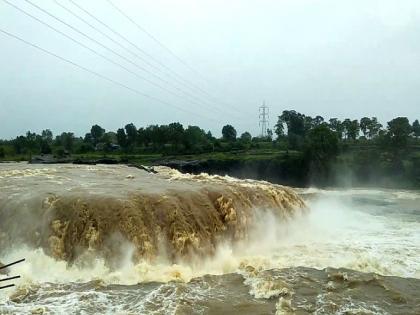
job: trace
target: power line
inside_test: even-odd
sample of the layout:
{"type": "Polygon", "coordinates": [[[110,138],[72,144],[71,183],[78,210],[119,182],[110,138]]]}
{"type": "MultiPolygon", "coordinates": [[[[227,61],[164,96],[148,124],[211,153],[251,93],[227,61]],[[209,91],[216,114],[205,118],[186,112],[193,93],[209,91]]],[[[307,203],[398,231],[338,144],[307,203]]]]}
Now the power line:
{"type": "MultiPolygon", "coordinates": [[[[160,71],[160,69],[149,62],[117,41],[81,17],[73,11],[60,3],[56,0],[55,0],[56,4],[65,10],[73,16],[80,20],[96,31],[107,38],[111,41],[138,58],[150,66],[159,71],[160,71]]],[[[198,102],[202,103],[206,100],[202,100],[202,99],[184,91],[178,87],[173,85],[169,81],[165,80],[149,71],[143,68],[141,68],[145,71],[150,74],[151,74],[167,84],[171,85],[172,86],[177,90],[198,102]]],[[[210,110],[214,111],[214,109],[210,110]]]]}
{"type": "Polygon", "coordinates": [[[157,70],[160,70],[152,64],[127,48],[102,31],[84,19],[62,4],[58,1],[54,0],[56,4],[69,13],[89,26],[114,43],[130,53],[144,62],[150,66],[157,70]]]}
{"type": "MultiPolygon", "coordinates": [[[[113,33],[127,42],[138,50],[143,54],[168,71],[175,74],[177,76],[182,80],[184,80],[178,74],[166,66],[158,60],[135,44],[128,39],[123,35],[113,29],[108,25],[96,17],[91,13],[87,10],[72,0],[67,0],[79,9],[96,21],[105,27],[113,33]]],[[[160,69],[139,56],[135,53],[125,47],[125,49],[138,58],[142,60],[150,66],[157,70],[161,71],[160,69]]],[[[57,0],[55,2],[64,8],[61,3],[60,5],[57,0]]],[[[105,36],[110,37],[100,32],[105,36]]],[[[118,43],[119,47],[122,45],[118,43]]],[[[66,10],[70,10],[67,7],[66,10]]],[[[188,83],[192,85],[189,81],[188,83]]],[[[74,12],[71,13],[74,14],[74,12]]],[[[87,23],[89,22],[84,22],[87,23]]],[[[93,27],[95,26],[90,26],[93,27]]]]}
{"type": "MultiPolygon", "coordinates": [[[[201,74],[182,59],[176,54],[168,47],[165,45],[159,40],[136,22],[129,16],[112,2],[111,0],[106,0],[109,4],[123,16],[127,19],[141,31],[144,33],[155,42],[162,48],[165,50],[177,60],[194,73],[207,81],[201,74]]],[[[216,101],[219,101],[215,97],[200,88],[200,90],[204,93],[209,97],[216,101]]],[[[244,113],[243,109],[235,109],[239,112],[244,113]]],[[[222,102],[228,106],[234,107],[230,105],[222,102]]],[[[73,3],[75,2],[72,0],[68,0],[73,3]]]]}
{"type": "Polygon", "coordinates": [[[87,10],[72,0],[67,0],[70,2],[92,18],[99,23],[105,27],[113,33],[134,47],[138,50],[143,54],[148,57],[155,62],[168,71],[175,75],[181,80],[193,86],[197,89],[201,89],[184,79],[178,74],[174,71],[145,51],[126,37],[120,33],[111,28],[111,27],[96,17],[91,13],[87,10]]]}
{"type": "Polygon", "coordinates": [[[8,32],[0,28],[0,32],[8,36],[26,44],[34,48],[58,59],[91,74],[109,82],[113,84],[128,90],[134,93],[150,99],[158,102],[167,106],[172,107],[189,114],[200,116],[206,119],[210,119],[215,121],[219,121],[218,120],[211,118],[206,117],[201,115],[187,110],[174,104],[169,103],[161,99],[144,93],[134,88],[132,88],[120,82],[99,73],[93,70],[91,70],[68,59],[60,56],[48,50],[41,47],[22,38],[18,36],[8,32]]]}
{"type": "Polygon", "coordinates": [[[111,1],[110,0],[106,0],[110,5],[122,15],[126,18],[140,30],[144,33],[161,47],[164,49],[176,59],[181,63],[188,68],[193,72],[202,77],[202,75],[196,70],[183,60],[174,53],[170,48],[165,45],[154,36],[141,26],[137,23],[119,8],[111,1]]]}
{"type": "MultiPolygon", "coordinates": [[[[2,0],[6,3],[28,16],[40,23],[51,29],[84,48],[107,61],[119,67],[133,75],[147,82],[152,85],[161,89],[177,97],[183,98],[184,97],[166,88],[161,85],[154,82],[142,76],[119,63],[114,61],[106,56],[89,47],[77,40],[68,35],[45,22],[29,13],[6,0],[2,0]]],[[[85,34],[77,30],[67,23],[58,18],[55,18],[59,21],[82,34],[85,34]]],[[[50,13],[40,8],[40,10],[53,17],[50,13]]],[[[39,7],[27,0],[23,0],[37,7],[39,7]]],[[[196,104],[201,105],[201,104],[188,100],[188,101],[196,104]]],[[[85,35],[89,38],[91,37],[85,35]]],[[[98,42],[93,39],[93,41],[98,42]]]]}
{"type": "MultiPolygon", "coordinates": [[[[38,22],[51,29],[63,36],[95,54],[95,55],[99,56],[109,62],[123,69],[139,78],[155,86],[163,89],[166,90],[165,88],[160,86],[160,85],[153,82],[148,79],[143,77],[132,71],[123,65],[119,63],[114,61],[106,56],[98,52],[82,43],[54,27],[36,17],[29,13],[18,7],[6,0],[2,0],[21,12],[26,15],[32,18],[38,22]]],[[[172,94],[173,92],[169,90],[166,91],[172,94]]]]}
{"type": "MultiPolygon", "coordinates": [[[[171,84],[168,81],[161,78],[155,74],[133,62],[124,56],[120,54],[114,50],[101,43],[85,33],[74,27],[68,23],[57,17],[29,0],[23,0],[26,2],[56,20],[70,28],[76,32],[100,46],[129,63],[155,77],[159,80],[167,84],[171,84]]],[[[145,77],[139,77],[144,80],[170,93],[175,96],[179,97],[183,97],[165,88],[158,84],[154,83],[148,79],[143,78],[145,77]]],[[[16,8],[18,8],[17,6],[13,5],[7,0],[2,0],[16,8]]],[[[185,94],[182,90],[175,86],[172,86],[177,90],[185,94]]],[[[195,103],[198,105],[202,105],[203,104],[195,103]]],[[[24,12],[21,8],[20,11],[24,12]]],[[[134,72],[129,71],[132,73],[134,72]]]]}
{"type": "MultiPolygon", "coordinates": [[[[190,89],[195,90],[200,92],[207,97],[211,99],[210,102],[216,105],[220,102],[207,92],[189,81],[184,79],[183,77],[150,54],[137,45],[131,41],[126,37],[112,28],[107,24],[102,21],[86,9],[72,0],[67,0],[79,9],[117,36],[135,48],[145,56],[149,58],[167,71],[167,75],[171,76],[177,82],[190,89]]],[[[162,71],[162,70],[150,63],[146,61],[142,58],[127,48],[125,47],[123,48],[155,69],[162,71]]],[[[228,107],[219,107],[225,110],[230,110],[237,115],[238,111],[233,110],[228,107]]],[[[124,47],[119,43],[117,44],[121,47],[124,47]]],[[[59,5],[64,8],[61,3],[59,5]]],[[[104,35],[108,38],[110,36],[104,35]]],[[[70,10],[67,7],[66,10],[70,10]]],[[[54,1],[58,3],[57,0],[54,1]]],[[[99,32],[102,34],[104,32],[99,32]]],[[[77,18],[81,19],[80,17],[77,18]]],[[[74,12],[71,13],[74,14],[74,12]]]]}

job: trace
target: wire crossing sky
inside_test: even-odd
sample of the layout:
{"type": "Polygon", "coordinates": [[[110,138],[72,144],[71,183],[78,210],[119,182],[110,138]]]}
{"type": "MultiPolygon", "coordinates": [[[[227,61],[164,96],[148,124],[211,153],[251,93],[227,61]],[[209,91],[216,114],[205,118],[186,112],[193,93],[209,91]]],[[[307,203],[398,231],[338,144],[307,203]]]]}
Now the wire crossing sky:
{"type": "MultiPolygon", "coordinates": [[[[169,93],[174,96],[179,97],[184,97],[182,95],[178,94],[156,82],[138,74],[138,72],[135,72],[115,61],[99,53],[95,49],[90,48],[64,33],[58,30],[47,23],[29,14],[25,11],[14,5],[10,1],[4,0],[3,1],[17,9],[17,10],[34,19],[51,29],[57,32],[79,45],[87,49],[91,52],[112,63],[113,64],[118,66],[130,73],[143,80],[169,93]]],[[[139,69],[147,73],[156,78],[164,83],[168,83],[169,82],[157,76],[152,72],[137,64],[128,59],[114,50],[105,45],[83,32],[67,23],[61,19],[51,14],[47,11],[28,0],[23,0],[26,2],[50,16],[54,19],[65,25],[84,37],[95,43],[109,52],[122,59],[139,69]]],[[[181,89],[175,87],[175,89],[180,91],[184,93],[181,89]]],[[[200,105],[200,103],[193,102],[196,105],[200,105]]],[[[211,107],[210,110],[214,110],[211,107]]],[[[189,99],[188,102],[191,102],[189,99]]]]}
{"type": "Polygon", "coordinates": [[[293,109],[309,115],[321,115],[325,117],[352,118],[375,115],[383,123],[396,116],[407,116],[412,120],[420,118],[420,41],[420,2],[413,0],[402,1],[265,0],[199,0],[112,1],[48,0],[2,0],[0,4],[0,29],[99,75],[93,75],[69,65],[1,32],[0,112],[1,118],[0,138],[12,138],[29,130],[37,132],[50,127],[54,132],[72,131],[81,136],[96,122],[111,131],[131,122],[141,126],[179,121],[185,125],[197,125],[218,135],[223,124],[230,123],[241,132],[246,130],[258,135],[258,109],[264,99],[270,108],[270,125],[274,126],[276,117],[285,109],[293,109]],[[99,76],[111,79],[120,84],[112,84],[99,76]],[[122,86],[149,96],[144,97],[122,86]]]}
{"type": "MultiPolygon", "coordinates": [[[[105,76],[97,72],[90,70],[87,68],[60,56],[37,45],[8,32],[1,29],[0,28],[0,32],[23,43],[36,49],[44,53],[54,57],[62,61],[70,64],[77,68],[82,70],[88,73],[96,76],[109,82],[113,84],[121,87],[137,94],[143,97],[148,98],[170,107],[174,107],[177,109],[186,113],[195,115],[196,113],[187,110],[181,107],[179,107],[171,103],[168,103],[158,98],[145,94],[140,91],[130,87],[126,85],[111,78],[105,76]]],[[[214,120],[213,118],[204,117],[205,119],[209,119],[214,120]]]]}
{"type": "MultiPolygon", "coordinates": [[[[177,82],[182,81],[188,85],[193,87],[195,89],[200,91],[208,96],[212,96],[206,92],[196,85],[188,81],[183,78],[177,73],[171,69],[149,54],[137,45],[128,39],[123,35],[110,27],[81,6],[72,0],[68,0],[73,4],[82,11],[116,35],[132,46],[145,56],[149,58],[169,72],[171,77],[175,78],[175,80],[181,80],[177,82]]],[[[131,51],[129,52],[143,61],[154,69],[159,71],[161,70],[146,60],[131,51]]],[[[180,58],[175,55],[175,58],[183,63],[184,63],[180,58]]],[[[122,11],[118,9],[111,3],[118,11],[122,13],[122,11]]],[[[164,46],[164,49],[168,50],[168,48],[164,46]]],[[[168,51],[173,55],[174,55],[172,51],[168,51]]],[[[128,50],[125,46],[122,48],[128,50]]],[[[153,36],[152,38],[157,41],[153,36]]],[[[162,45],[159,41],[158,44],[162,45]]],[[[120,43],[117,44],[121,47],[120,43]]],[[[123,16],[127,16],[124,13],[123,16]]],[[[129,18],[130,22],[132,20],[129,18]]],[[[55,2],[58,3],[58,1],[55,2]]]]}
{"type": "MultiPolygon", "coordinates": [[[[161,47],[165,50],[177,60],[194,73],[201,77],[203,79],[207,81],[205,77],[198,71],[192,67],[178,56],[169,48],[160,41],[149,32],[142,27],[131,18],[114,4],[111,0],[105,0],[109,3],[121,14],[126,18],[134,25],[160,46],[161,47]]],[[[199,89],[209,96],[213,98],[211,95],[201,89],[199,89]]],[[[235,107],[239,112],[243,112],[243,109],[239,109],[235,107]]],[[[226,105],[229,106],[233,106],[231,105],[226,105]]]]}

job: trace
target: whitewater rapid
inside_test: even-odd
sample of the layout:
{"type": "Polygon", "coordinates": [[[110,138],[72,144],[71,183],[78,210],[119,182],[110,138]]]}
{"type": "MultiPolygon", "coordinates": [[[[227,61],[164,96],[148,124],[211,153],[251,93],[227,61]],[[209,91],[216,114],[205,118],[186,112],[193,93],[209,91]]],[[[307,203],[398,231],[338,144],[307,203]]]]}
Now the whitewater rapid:
{"type": "MultiPolygon", "coordinates": [[[[200,191],[199,198],[205,197],[211,186],[217,187],[216,192],[223,194],[230,189],[229,198],[244,198],[253,192],[270,198],[256,198],[251,205],[245,202],[232,206],[239,217],[243,211],[251,219],[246,225],[246,234],[239,238],[225,236],[217,241],[209,256],[195,253],[174,258],[165,251],[160,251],[151,259],[147,256],[133,259],[138,251],[137,246],[120,235],[113,239],[119,246],[118,263],[108,264],[106,255],[98,255],[94,249],[83,249],[77,259],[71,262],[55,257],[38,242],[0,247],[0,261],[4,263],[26,257],[26,263],[13,267],[13,273],[21,275],[16,288],[0,291],[0,314],[32,313],[183,314],[255,314],[262,313],[293,314],[293,312],[325,314],[415,314],[419,311],[420,269],[420,192],[414,191],[367,189],[326,190],[312,189],[299,189],[295,190],[305,201],[301,202],[289,188],[250,180],[242,181],[227,177],[203,175],[185,175],[169,169],[157,169],[162,182],[156,183],[151,179],[147,191],[162,190],[161,183],[190,194],[191,189],[200,191]],[[288,204],[282,204],[283,195],[288,204]]],[[[5,211],[6,201],[17,197],[33,201],[33,190],[56,194],[64,189],[71,195],[87,189],[94,197],[97,190],[104,191],[104,187],[93,181],[98,177],[110,181],[114,189],[105,190],[106,195],[122,199],[119,189],[127,183],[130,187],[140,184],[135,180],[141,177],[153,178],[154,174],[123,166],[34,166],[10,164],[5,166],[0,165],[1,188],[0,211],[5,211]],[[21,191],[28,181],[38,187],[21,191]]],[[[20,211],[32,203],[21,203],[20,211]]],[[[0,235],[5,233],[3,225],[0,235]]]]}

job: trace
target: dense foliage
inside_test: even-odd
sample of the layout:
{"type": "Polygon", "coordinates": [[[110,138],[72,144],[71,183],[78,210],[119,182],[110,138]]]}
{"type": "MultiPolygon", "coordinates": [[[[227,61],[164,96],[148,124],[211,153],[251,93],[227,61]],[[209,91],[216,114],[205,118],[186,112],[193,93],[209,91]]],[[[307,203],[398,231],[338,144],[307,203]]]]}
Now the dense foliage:
{"type": "Polygon", "coordinates": [[[98,125],[93,125],[88,133],[83,137],[77,137],[73,132],[64,132],[54,137],[52,132],[47,129],[38,134],[29,131],[24,135],[19,136],[12,140],[0,140],[0,159],[6,160],[29,159],[32,155],[47,154],[62,157],[74,154],[87,154],[94,153],[126,155],[158,154],[163,155],[193,155],[223,152],[231,154],[270,147],[273,152],[283,153],[282,176],[286,177],[293,173],[308,178],[313,182],[330,182],[338,165],[348,165],[361,177],[368,177],[381,172],[397,176],[406,173],[405,177],[413,175],[416,181],[420,171],[420,124],[417,119],[411,123],[407,117],[398,117],[390,121],[384,126],[374,117],[364,117],[359,120],[333,118],[326,120],[320,116],[313,117],[291,110],[285,110],[278,118],[273,130],[267,130],[267,137],[254,137],[248,132],[244,132],[239,137],[233,125],[222,126],[220,138],[214,137],[210,131],[206,131],[197,126],[185,127],[177,122],[166,125],[151,125],[139,128],[132,123],[126,125],[115,132],[106,130],[98,125]],[[276,136],[273,140],[273,131],[276,136]]]}

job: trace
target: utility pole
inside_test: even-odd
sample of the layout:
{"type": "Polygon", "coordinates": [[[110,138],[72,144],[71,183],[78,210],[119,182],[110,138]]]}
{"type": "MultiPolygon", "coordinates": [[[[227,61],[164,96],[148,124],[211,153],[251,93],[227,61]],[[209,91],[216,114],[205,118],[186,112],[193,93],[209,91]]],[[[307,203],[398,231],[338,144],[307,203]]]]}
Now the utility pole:
{"type": "Polygon", "coordinates": [[[264,101],[262,106],[259,107],[259,125],[261,128],[261,137],[266,137],[267,135],[267,129],[269,126],[269,108],[265,105],[265,101],[264,101]]]}

